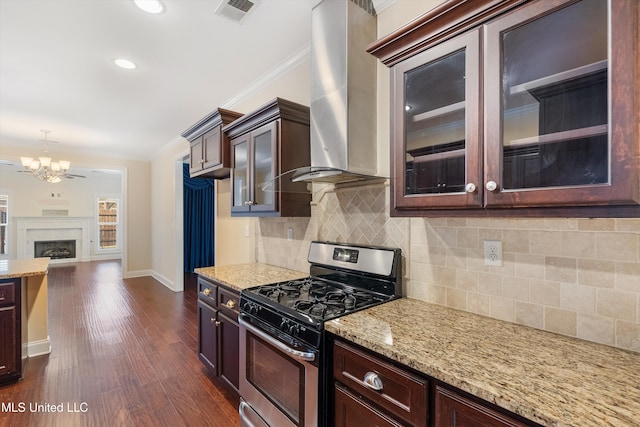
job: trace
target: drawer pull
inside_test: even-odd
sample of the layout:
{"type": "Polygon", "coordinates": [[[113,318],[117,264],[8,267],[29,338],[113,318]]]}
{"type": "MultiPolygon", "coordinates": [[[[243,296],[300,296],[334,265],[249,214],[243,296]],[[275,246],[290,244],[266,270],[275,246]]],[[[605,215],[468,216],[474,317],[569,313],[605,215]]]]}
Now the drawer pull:
{"type": "Polygon", "coordinates": [[[367,372],[364,377],[363,383],[369,388],[374,390],[377,391],[381,391],[383,388],[383,383],[381,379],[378,375],[377,373],[371,372],[367,372]]]}
{"type": "Polygon", "coordinates": [[[225,306],[226,307],[230,309],[234,309],[236,305],[236,304],[234,300],[228,300],[226,304],[224,304],[225,306]]]}
{"type": "Polygon", "coordinates": [[[210,295],[212,291],[210,290],[212,289],[206,288],[202,291],[203,295],[208,296],[210,295]]]}

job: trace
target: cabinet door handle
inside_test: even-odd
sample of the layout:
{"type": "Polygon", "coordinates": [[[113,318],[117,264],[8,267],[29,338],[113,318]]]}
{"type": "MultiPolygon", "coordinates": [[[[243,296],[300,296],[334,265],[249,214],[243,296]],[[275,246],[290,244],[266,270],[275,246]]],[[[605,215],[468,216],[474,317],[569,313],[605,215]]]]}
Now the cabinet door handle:
{"type": "Polygon", "coordinates": [[[231,309],[235,308],[236,304],[234,300],[228,300],[226,304],[224,304],[227,308],[231,309]]]}
{"type": "Polygon", "coordinates": [[[369,388],[376,391],[381,391],[383,388],[383,383],[381,379],[376,372],[367,372],[364,377],[363,383],[369,388]]]}
{"type": "Polygon", "coordinates": [[[488,191],[495,191],[498,187],[497,183],[494,181],[488,181],[485,186],[488,191]]]}
{"type": "Polygon", "coordinates": [[[475,192],[477,188],[475,184],[473,183],[468,183],[465,187],[465,191],[468,193],[473,193],[475,192]]]}

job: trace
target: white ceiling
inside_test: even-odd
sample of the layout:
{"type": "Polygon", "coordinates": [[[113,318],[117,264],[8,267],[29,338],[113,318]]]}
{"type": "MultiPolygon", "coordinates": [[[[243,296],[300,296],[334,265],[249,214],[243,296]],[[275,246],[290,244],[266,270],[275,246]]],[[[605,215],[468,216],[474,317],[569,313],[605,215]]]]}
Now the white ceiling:
{"type": "Polygon", "coordinates": [[[49,139],[59,141],[54,148],[61,151],[86,151],[120,157],[147,159],[191,125],[219,106],[224,106],[298,52],[309,51],[311,8],[318,0],[262,0],[242,24],[213,14],[221,0],[162,0],[166,8],[162,14],[152,15],[139,10],[131,0],[0,0],[0,144],[41,148],[42,129],[50,129],[49,139]],[[136,70],[127,71],[116,67],[112,61],[119,57],[129,58],[139,66],[136,70]]]}

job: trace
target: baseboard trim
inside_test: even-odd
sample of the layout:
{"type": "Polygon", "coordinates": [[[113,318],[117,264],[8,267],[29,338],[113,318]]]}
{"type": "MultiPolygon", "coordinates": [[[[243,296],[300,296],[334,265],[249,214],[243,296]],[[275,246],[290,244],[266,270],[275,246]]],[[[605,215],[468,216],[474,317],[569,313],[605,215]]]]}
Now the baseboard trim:
{"type": "Polygon", "coordinates": [[[50,338],[49,336],[44,340],[32,341],[27,343],[27,354],[29,358],[39,356],[46,355],[51,353],[51,347],[50,338]]]}

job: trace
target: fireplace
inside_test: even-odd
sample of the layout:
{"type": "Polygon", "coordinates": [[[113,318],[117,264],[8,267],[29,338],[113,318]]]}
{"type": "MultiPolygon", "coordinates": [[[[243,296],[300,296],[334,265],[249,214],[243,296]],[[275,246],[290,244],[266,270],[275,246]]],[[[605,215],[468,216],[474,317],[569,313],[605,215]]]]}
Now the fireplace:
{"type": "Polygon", "coordinates": [[[45,257],[49,257],[52,259],[59,259],[76,258],[76,240],[50,240],[46,241],[34,241],[34,258],[45,257]]]}
{"type": "Polygon", "coordinates": [[[34,258],[35,246],[35,242],[42,242],[65,241],[71,240],[75,241],[75,257],[71,258],[51,259],[51,264],[74,262],[82,262],[91,260],[91,224],[92,218],[88,217],[13,217],[16,221],[16,238],[17,250],[16,255],[18,259],[25,259],[34,258]]]}

